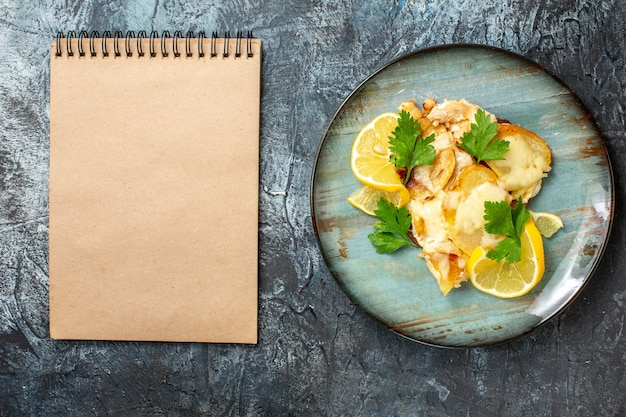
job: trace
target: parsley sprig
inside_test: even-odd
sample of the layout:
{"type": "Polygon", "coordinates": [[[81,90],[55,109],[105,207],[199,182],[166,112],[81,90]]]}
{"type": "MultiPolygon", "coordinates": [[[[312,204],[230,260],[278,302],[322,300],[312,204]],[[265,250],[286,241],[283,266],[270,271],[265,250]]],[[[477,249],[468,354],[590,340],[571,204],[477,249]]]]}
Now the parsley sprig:
{"type": "Polygon", "coordinates": [[[394,252],[404,246],[418,247],[408,236],[412,221],[411,215],[407,208],[403,207],[399,208],[385,199],[381,197],[378,201],[378,208],[373,212],[380,220],[374,224],[374,232],[368,236],[377,253],[386,254],[394,252]]]}
{"type": "Polygon", "coordinates": [[[504,159],[504,155],[509,149],[509,142],[505,140],[495,139],[497,132],[497,122],[492,122],[490,117],[483,109],[478,109],[475,118],[476,123],[470,124],[471,131],[464,134],[461,139],[460,147],[468,152],[475,157],[477,163],[488,160],[500,160],[504,159]]]}
{"type": "Polygon", "coordinates": [[[405,180],[405,184],[409,181],[412,169],[419,165],[433,165],[436,154],[436,151],[431,144],[435,139],[435,135],[432,134],[426,138],[421,137],[422,131],[418,120],[414,119],[409,112],[402,110],[398,119],[398,124],[392,133],[389,139],[389,148],[392,153],[390,159],[393,164],[399,169],[406,169],[405,180]]]}
{"type": "Polygon", "coordinates": [[[504,240],[500,241],[496,247],[487,253],[487,257],[499,262],[505,259],[509,263],[515,263],[521,261],[521,236],[525,223],[529,220],[531,216],[525,205],[520,198],[513,207],[504,201],[497,202],[487,201],[484,204],[485,212],[484,219],[486,220],[485,229],[488,233],[497,234],[501,234],[507,236],[504,240]]]}

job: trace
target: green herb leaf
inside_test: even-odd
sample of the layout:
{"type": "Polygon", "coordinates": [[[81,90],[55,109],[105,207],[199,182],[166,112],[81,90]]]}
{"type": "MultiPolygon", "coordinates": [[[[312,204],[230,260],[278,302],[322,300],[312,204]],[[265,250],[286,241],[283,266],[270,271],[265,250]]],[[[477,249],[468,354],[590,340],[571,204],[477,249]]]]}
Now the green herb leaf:
{"type": "Polygon", "coordinates": [[[521,261],[521,246],[518,240],[510,237],[499,242],[495,249],[491,250],[487,253],[487,257],[494,260],[498,262],[502,261],[504,259],[508,263],[515,263],[521,261]]]}
{"type": "Polygon", "coordinates": [[[373,212],[380,220],[374,224],[374,233],[371,233],[368,237],[378,253],[385,254],[394,252],[404,246],[409,246],[418,247],[408,236],[412,221],[410,213],[405,207],[397,208],[394,204],[389,202],[383,198],[378,199],[378,209],[373,212]]]}
{"type": "Polygon", "coordinates": [[[485,213],[484,218],[486,222],[484,228],[488,233],[495,234],[502,234],[508,236],[514,236],[516,233],[516,229],[513,222],[512,209],[510,205],[505,201],[494,202],[492,201],[486,201],[484,204],[485,213]]]}
{"type": "Polygon", "coordinates": [[[386,233],[383,234],[379,233],[373,233],[368,236],[372,244],[376,248],[376,252],[382,254],[387,254],[392,253],[396,251],[402,247],[407,245],[406,241],[398,236],[386,233]]]}
{"type": "Polygon", "coordinates": [[[521,196],[516,203],[516,204],[512,211],[512,217],[514,221],[517,236],[521,236],[522,232],[526,223],[531,217],[531,215],[526,206],[523,202],[521,196]]]}
{"type": "Polygon", "coordinates": [[[431,144],[435,139],[434,133],[425,139],[420,136],[422,132],[419,122],[412,117],[407,111],[402,110],[398,119],[398,124],[392,133],[389,139],[389,148],[392,154],[390,158],[391,162],[399,169],[406,169],[405,184],[409,181],[412,169],[416,166],[421,165],[429,165],[433,164],[437,152],[431,144]]]}
{"type": "Polygon", "coordinates": [[[520,198],[513,207],[504,201],[497,202],[487,201],[484,203],[485,213],[484,218],[486,221],[484,229],[489,233],[496,234],[501,234],[507,236],[504,240],[500,241],[498,245],[487,253],[488,257],[499,262],[505,259],[509,264],[521,261],[521,241],[520,237],[523,231],[525,223],[529,220],[531,216],[521,198],[520,198]]]}
{"type": "Polygon", "coordinates": [[[505,140],[495,139],[497,132],[497,122],[492,122],[489,114],[479,108],[474,118],[476,122],[471,124],[471,132],[466,132],[461,139],[459,146],[468,152],[476,158],[477,163],[488,160],[500,160],[504,159],[504,154],[509,150],[509,142],[505,140]]]}

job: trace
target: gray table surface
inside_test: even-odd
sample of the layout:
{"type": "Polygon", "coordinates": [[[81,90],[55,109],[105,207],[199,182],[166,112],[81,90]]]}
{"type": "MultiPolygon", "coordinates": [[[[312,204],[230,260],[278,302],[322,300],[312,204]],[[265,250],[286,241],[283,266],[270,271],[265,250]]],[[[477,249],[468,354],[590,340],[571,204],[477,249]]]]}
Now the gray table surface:
{"type": "Polygon", "coordinates": [[[159,0],[133,1],[73,0],[26,1],[0,0],[0,416],[106,416],[279,415],[310,416],[337,415],[398,416],[626,416],[626,281],[623,233],[626,161],[625,109],[626,105],[626,6],[622,0],[388,1],[204,1],[159,0]],[[382,64],[405,53],[425,47],[450,43],[478,43],[507,49],[540,63],[564,81],[590,110],[606,142],[612,162],[616,193],[615,219],[607,251],[584,292],[562,315],[527,336],[491,348],[448,350],[417,344],[389,331],[353,305],[332,278],[320,255],[310,218],[309,186],[316,150],[335,111],[352,89],[382,64]],[[57,30],[251,30],[264,41],[261,122],[259,343],[255,346],[181,343],[72,342],[51,341],[48,332],[48,105],[49,46],[57,30]]]}

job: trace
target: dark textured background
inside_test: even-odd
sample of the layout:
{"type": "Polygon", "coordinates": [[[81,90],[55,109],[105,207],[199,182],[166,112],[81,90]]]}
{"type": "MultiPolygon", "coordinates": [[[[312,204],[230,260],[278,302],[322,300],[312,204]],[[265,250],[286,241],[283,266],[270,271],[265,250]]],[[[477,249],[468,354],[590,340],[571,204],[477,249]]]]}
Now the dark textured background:
{"type": "Polygon", "coordinates": [[[624,54],[626,10],[623,0],[520,0],[342,1],[210,1],[0,0],[0,417],[63,416],[321,415],[494,416],[626,416],[626,351],[625,347],[626,289],[624,228],[626,67],[624,54]],[[612,161],[617,192],[615,218],[608,249],[586,290],[561,316],[529,335],[506,344],[483,349],[447,350],[417,344],[391,333],[353,306],[336,284],[321,260],[310,220],[309,185],[315,153],[330,119],[347,94],[376,68],[408,51],[445,43],[477,43],[501,47],[539,62],[568,84],[590,110],[604,136],[612,161]],[[48,49],[57,30],[251,30],[264,41],[261,149],[260,219],[260,340],[257,346],[162,343],[59,342],[48,339],[47,191],[48,187],[48,49]]]}

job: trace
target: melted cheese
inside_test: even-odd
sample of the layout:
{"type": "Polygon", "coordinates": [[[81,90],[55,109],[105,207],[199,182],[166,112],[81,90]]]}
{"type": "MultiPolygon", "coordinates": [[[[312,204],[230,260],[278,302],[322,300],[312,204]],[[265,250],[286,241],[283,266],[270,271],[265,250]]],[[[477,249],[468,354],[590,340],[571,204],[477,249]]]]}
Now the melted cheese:
{"type": "Polygon", "coordinates": [[[513,136],[506,139],[509,141],[509,151],[505,154],[505,158],[509,155],[514,155],[514,159],[501,161],[494,161],[497,167],[501,169],[499,180],[504,188],[511,191],[512,196],[515,198],[521,196],[525,198],[529,198],[535,195],[541,185],[542,178],[546,177],[546,172],[550,170],[549,163],[542,153],[535,152],[529,144],[522,139],[513,136]]]}
{"type": "Polygon", "coordinates": [[[407,207],[414,218],[419,218],[424,219],[424,227],[422,232],[417,236],[418,242],[426,252],[434,252],[439,250],[446,249],[448,238],[448,224],[444,216],[441,203],[443,195],[439,195],[427,201],[411,200],[407,207]]]}
{"type": "Polygon", "coordinates": [[[456,212],[454,228],[458,231],[469,234],[473,233],[477,230],[482,230],[485,224],[484,215],[484,205],[485,201],[505,201],[509,194],[502,188],[496,184],[489,182],[485,182],[472,190],[470,194],[464,199],[458,202],[458,206],[456,212]]]}

